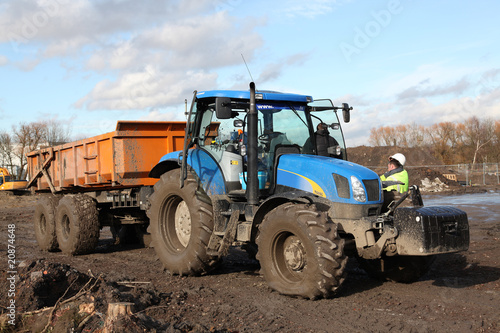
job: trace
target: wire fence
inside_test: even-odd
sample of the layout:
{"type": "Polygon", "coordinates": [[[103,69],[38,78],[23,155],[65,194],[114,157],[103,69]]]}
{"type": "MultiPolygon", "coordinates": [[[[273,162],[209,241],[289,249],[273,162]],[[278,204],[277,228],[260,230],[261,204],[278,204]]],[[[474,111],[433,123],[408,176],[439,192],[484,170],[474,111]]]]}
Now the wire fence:
{"type": "MultiPolygon", "coordinates": [[[[500,168],[499,163],[477,163],[473,165],[469,164],[459,164],[450,166],[448,169],[457,175],[457,180],[464,185],[493,185],[500,184],[500,168]]],[[[453,177],[451,174],[447,177],[453,177]]],[[[443,174],[446,176],[448,174],[443,174]]]]}

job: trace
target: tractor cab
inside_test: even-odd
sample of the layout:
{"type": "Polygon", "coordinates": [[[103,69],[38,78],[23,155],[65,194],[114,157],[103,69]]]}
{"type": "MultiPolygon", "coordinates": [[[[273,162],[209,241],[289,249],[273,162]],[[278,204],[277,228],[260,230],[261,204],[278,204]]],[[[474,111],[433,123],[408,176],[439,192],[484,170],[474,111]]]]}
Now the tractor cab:
{"type": "Polygon", "coordinates": [[[255,107],[257,115],[257,131],[253,139],[249,134],[248,120],[250,105],[250,93],[246,91],[204,91],[195,94],[188,120],[188,135],[189,148],[195,145],[209,154],[221,168],[228,193],[245,189],[248,183],[247,170],[250,163],[256,166],[260,193],[273,193],[279,156],[283,154],[301,154],[318,155],[318,145],[324,136],[332,139],[323,140],[325,156],[341,159],[346,159],[344,138],[337,114],[337,109],[330,100],[320,100],[313,102],[310,96],[263,91],[257,91],[255,95],[255,107]],[[252,139],[256,144],[256,161],[250,161],[248,152],[252,139]]]}

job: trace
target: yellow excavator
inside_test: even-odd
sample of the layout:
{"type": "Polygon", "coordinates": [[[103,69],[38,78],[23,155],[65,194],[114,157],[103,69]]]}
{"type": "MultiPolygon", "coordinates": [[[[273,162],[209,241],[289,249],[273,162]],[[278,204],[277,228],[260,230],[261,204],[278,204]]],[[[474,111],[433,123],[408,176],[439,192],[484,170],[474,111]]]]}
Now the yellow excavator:
{"type": "Polygon", "coordinates": [[[27,181],[25,180],[13,180],[12,177],[7,168],[0,167],[0,192],[7,191],[11,192],[15,194],[22,194],[28,191],[27,188],[27,181]]]}

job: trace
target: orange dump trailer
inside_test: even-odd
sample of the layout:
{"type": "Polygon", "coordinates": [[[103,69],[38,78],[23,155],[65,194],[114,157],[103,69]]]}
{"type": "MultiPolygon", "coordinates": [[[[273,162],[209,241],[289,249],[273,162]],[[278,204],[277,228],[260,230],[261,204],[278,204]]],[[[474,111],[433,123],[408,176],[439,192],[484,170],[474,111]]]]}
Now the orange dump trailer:
{"type": "Polygon", "coordinates": [[[28,154],[29,187],[35,187],[36,192],[71,193],[93,191],[99,189],[117,189],[122,188],[153,185],[158,180],[148,177],[149,172],[164,154],[183,149],[185,122],[156,122],[118,121],[116,131],[89,138],[57,146],[34,151],[28,154]]]}
{"type": "Polygon", "coordinates": [[[153,186],[158,179],[149,178],[148,174],[158,162],[162,156],[170,152],[183,150],[186,122],[156,122],[118,121],[116,131],[85,139],[28,153],[29,182],[27,187],[32,187],[38,196],[34,217],[35,236],[41,250],[54,251],[59,249],[64,253],[72,255],[92,252],[98,243],[100,231],[104,226],[109,226],[116,242],[124,243],[137,242],[148,244],[149,238],[147,231],[149,220],[145,212],[148,206],[148,199],[154,190],[153,186]]]}

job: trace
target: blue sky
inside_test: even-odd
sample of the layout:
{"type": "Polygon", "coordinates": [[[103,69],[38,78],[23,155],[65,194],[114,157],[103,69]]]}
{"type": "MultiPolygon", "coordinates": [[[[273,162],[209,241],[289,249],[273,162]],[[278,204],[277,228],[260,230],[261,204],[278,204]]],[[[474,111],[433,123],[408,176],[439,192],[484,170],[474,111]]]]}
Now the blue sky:
{"type": "Polygon", "coordinates": [[[143,0],[0,0],[0,131],[11,131],[12,126],[24,122],[52,119],[70,124],[73,137],[82,138],[113,131],[117,120],[183,120],[184,100],[191,100],[193,90],[226,89],[247,89],[250,78],[242,59],[243,54],[258,88],[307,94],[317,98],[330,98],[336,103],[347,102],[354,107],[350,123],[343,126],[348,147],[366,144],[372,127],[414,123],[425,126],[444,121],[462,121],[473,115],[483,118],[500,119],[500,1],[374,1],[284,0],[272,1],[214,0],[143,0]]]}

